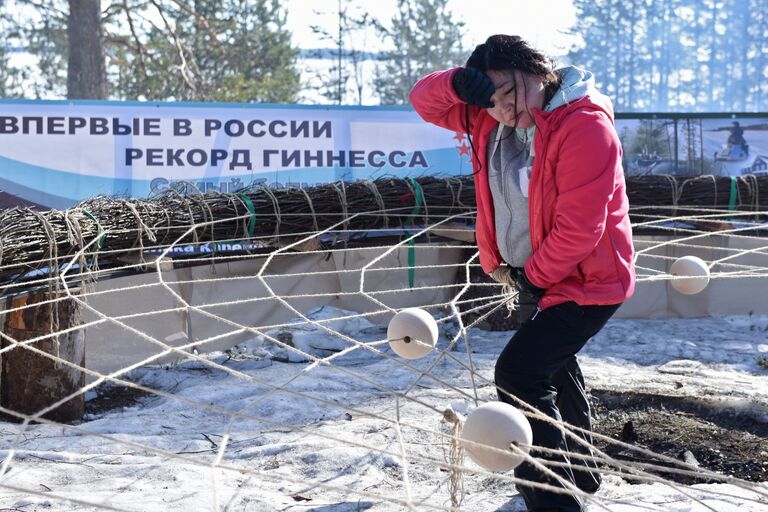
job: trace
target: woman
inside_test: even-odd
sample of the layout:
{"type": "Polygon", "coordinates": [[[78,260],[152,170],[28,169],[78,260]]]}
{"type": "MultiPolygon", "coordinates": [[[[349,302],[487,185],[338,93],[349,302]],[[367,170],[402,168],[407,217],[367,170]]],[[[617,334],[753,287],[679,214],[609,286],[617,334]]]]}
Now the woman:
{"type": "MultiPolygon", "coordinates": [[[[518,329],[496,362],[495,377],[499,399],[516,405],[516,396],[550,417],[590,431],[591,425],[589,407],[576,354],[634,291],[635,277],[631,231],[621,158],[622,150],[614,127],[611,101],[595,89],[592,74],[575,67],[555,68],[552,62],[518,36],[494,35],[475,49],[464,67],[435,72],[419,80],[410,94],[411,103],[424,120],[452,130],[467,132],[472,146],[477,205],[476,235],[482,269],[500,283],[512,285],[538,299],[538,310],[518,329]]],[[[570,460],[565,452],[591,453],[551,423],[531,419],[534,445],[562,451],[558,454],[533,451],[543,461],[566,462],[562,467],[547,465],[560,478],[554,479],[526,461],[514,471],[517,478],[567,489],[570,482],[586,493],[595,493],[601,482],[595,466],[577,458],[570,460]]],[[[582,511],[579,494],[517,485],[530,511],[582,511]]],[[[589,434],[580,434],[585,441],[592,442],[589,434]]]]}

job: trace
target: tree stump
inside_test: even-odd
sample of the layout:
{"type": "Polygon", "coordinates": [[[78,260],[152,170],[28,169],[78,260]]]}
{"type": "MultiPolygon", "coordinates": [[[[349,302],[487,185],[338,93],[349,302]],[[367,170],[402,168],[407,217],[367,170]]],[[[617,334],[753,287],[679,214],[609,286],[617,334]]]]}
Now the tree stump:
{"type": "MultiPolygon", "coordinates": [[[[5,408],[26,415],[35,414],[82,388],[85,383],[85,372],[61,362],[66,361],[85,368],[85,333],[82,329],[29,343],[28,346],[57,357],[59,361],[34,352],[22,344],[9,348],[0,355],[0,404],[5,408]]],[[[18,343],[78,325],[81,321],[81,312],[77,302],[69,299],[47,304],[40,304],[53,296],[45,291],[6,298],[6,310],[24,307],[20,310],[3,313],[0,317],[0,329],[5,324],[4,333],[18,343]],[[58,315],[58,325],[54,325],[58,315]]],[[[85,411],[84,395],[80,393],[41,417],[63,423],[81,420],[85,411]]],[[[0,346],[5,349],[15,344],[4,337],[0,346]]],[[[21,422],[19,417],[6,414],[6,418],[21,422]]]]}

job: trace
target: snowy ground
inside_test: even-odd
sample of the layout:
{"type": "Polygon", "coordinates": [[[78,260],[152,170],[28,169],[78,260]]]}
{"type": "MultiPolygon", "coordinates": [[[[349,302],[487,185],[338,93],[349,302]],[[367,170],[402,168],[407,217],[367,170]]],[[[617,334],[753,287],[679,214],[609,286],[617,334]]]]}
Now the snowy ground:
{"type": "MultiPolygon", "coordinates": [[[[290,353],[255,338],[230,354],[214,354],[201,361],[188,361],[174,366],[143,368],[130,374],[129,381],[162,393],[142,397],[131,406],[97,411],[78,426],[0,424],[0,453],[6,462],[0,486],[0,510],[30,511],[112,509],[136,511],[186,510],[311,511],[405,510],[409,500],[417,510],[449,510],[448,472],[442,467],[449,444],[441,412],[451,404],[470,403],[476,389],[480,401],[493,400],[496,391],[489,385],[495,358],[511,334],[470,330],[472,361],[477,370],[473,385],[463,344],[423,376],[419,373],[434,365],[439,353],[405,365],[382,344],[374,344],[386,338],[384,330],[359,318],[327,324],[332,328],[384,351],[389,357],[362,348],[331,360],[331,364],[313,366],[290,353]]],[[[684,320],[613,320],[584,350],[581,358],[588,386],[599,389],[685,396],[712,402],[768,421],[768,370],[759,365],[761,357],[768,356],[768,317],[743,316],[684,320]]],[[[735,485],[712,484],[683,488],[661,483],[635,485],[610,474],[598,494],[588,503],[588,511],[768,511],[768,486],[762,484],[763,497],[735,485]]],[[[464,511],[525,510],[508,475],[489,474],[466,459],[464,511]]],[[[314,355],[325,358],[350,345],[344,340],[303,325],[277,336],[314,355]]],[[[340,317],[346,312],[327,308],[314,315],[315,320],[340,317]]],[[[448,346],[444,335],[438,346],[448,346]]]]}

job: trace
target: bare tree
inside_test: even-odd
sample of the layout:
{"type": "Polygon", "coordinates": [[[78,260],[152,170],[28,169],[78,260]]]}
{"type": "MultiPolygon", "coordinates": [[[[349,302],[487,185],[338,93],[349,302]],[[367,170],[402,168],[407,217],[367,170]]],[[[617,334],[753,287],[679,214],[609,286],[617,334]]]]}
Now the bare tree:
{"type": "MultiPolygon", "coordinates": [[[[317,50],[313,56],[319,58],[331,57],[334,63],[327,69],[317,71],[314,80],[318,85],[322,95],[333,103],[340,104],[350,103],[348,96],[352,89],[354,93],[353,103],[362,104],[365,88],[368,82],[364,69],[367,59],[371,58],[372,52],[368,51],[368,37],[377,25],[374,19],[361,7],[354,8],[350,0],[339,0],[336,14],[338,21],[336,28],[328,28],[318,25],[311,25],[312,31],[324,41],[331,43],[335,48],[317,50]]],[[[325,14],[320,11],[314,11],[317,15],[325,14]]]]}

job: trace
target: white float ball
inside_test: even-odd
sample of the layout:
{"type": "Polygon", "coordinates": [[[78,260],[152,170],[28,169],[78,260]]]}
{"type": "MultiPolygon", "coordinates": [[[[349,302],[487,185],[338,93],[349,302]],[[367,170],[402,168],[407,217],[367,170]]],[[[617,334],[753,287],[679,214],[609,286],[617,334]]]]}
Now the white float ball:
{"type": "Polygon", "coordinates": [[[509,404],[502,402],[491,402],[482,405],[470,413],[463,426],[462,437],[466,451],[474,462],[490,471],[508,471],[519,465],[524,458],[524,454],[514,451],[509,446],[515,442],[526,455],[532,442],[532,430],[528,420],[521,411],[509,404]]]}
{"type": "Polygon", "coordinates": [[[708,284],[710,277],[709,267],[705,261],[698,257],[689,255],[679,258],[673,262],[670,268],[670,274],[676,277],[671,281],[671,285],[679,292],[686,295],[692,295],[701,292],[708,284]]]}
{"type": "Polygon", "coordinates": [[[419,308],[407,308],[397,313],[388,324],[387,338],[393,351],[400,356],[407,359],[418,359],[429,353],[437,343],[438,335],[438,329],[437,324],[432,315],[419,308]]]}

